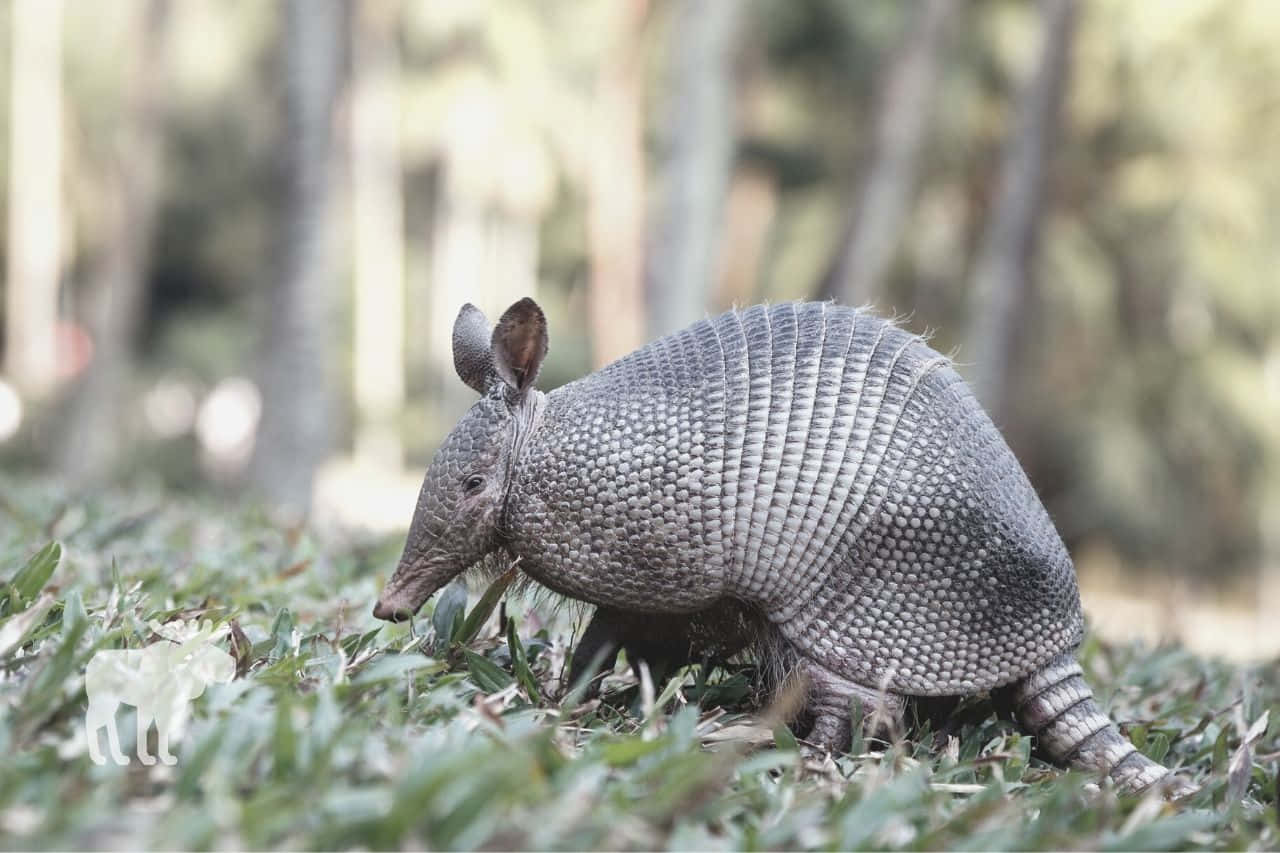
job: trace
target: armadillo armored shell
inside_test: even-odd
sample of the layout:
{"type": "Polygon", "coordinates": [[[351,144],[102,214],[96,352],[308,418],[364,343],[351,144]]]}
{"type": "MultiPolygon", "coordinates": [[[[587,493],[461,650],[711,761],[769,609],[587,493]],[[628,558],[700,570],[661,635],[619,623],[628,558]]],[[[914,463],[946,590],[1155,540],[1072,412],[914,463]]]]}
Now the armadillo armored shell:
{"type": "Polygon", "coordinates": [[[528,571],[544,584],[572,596],[638,612],[691,612],[728,596],[757,604],[784,637],[811,658],[850,679],[909,695],[961,695],[1006,685],[1028,675],[1081,642],[1083,625],[1074,569],[1061,539],[1015,457],[948,359],[916,337],[869,313],[825,303],[790,303],[726,313],[659,340],[599,371],[548,394],[541,420],[529,438],[506,508],[528,571]]]}

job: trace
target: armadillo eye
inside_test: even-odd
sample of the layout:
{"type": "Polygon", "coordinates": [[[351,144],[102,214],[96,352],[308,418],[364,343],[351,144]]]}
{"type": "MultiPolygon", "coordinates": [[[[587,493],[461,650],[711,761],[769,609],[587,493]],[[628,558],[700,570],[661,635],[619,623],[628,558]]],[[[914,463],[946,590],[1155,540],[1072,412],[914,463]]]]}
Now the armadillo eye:
{"type": "Polygon", "coordinates": [[[484,478],[480,475],[471,475],[466,478],[463,484],[464,492],[469,495],[473,495],[479,492],[484,487],[484,478]]]}

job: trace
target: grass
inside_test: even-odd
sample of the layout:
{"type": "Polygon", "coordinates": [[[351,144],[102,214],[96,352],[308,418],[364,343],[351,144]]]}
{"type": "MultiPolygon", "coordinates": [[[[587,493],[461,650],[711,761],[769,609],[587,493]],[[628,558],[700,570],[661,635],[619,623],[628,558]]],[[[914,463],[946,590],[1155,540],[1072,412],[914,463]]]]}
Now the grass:
{"type": "MultiPolygon", "coordinates": [[[[451,592],[426,608],[414,627],[374,622],[368,611],[399,550],[399,540],[332,541],[311,530],[282,530],[257,510],[139,490],[71,500],[52,481],[0,481],[0,826],[0,846],[11,848],[516,848],[1265,849],[1279,846],[1277,790],[1280,718],[1280,662],[1245,669],[1180,651],[1087,644],[1081,657],[1100,698],[1147,755],[1180,766],[1203,789],[1185,806],[1127,797],[1040,762],[1016,728],[978,713],[947,739],[923,731],[896,743],[857,742],[852,754],[825,761],[804,757],[787,731],[761,725],[749,706],[750,668],[704,673],[694,666],[664,685],[635,685],[622,666],[606,685],[606,701],[567,698],[562,673],[576,609],[451,592]],[[83,733],[85,665],[96,649],[141,646],[156,639],[148,623],[196,616],[235,626],[223,647],[235,652],[238,676],[197,698],[174,767],[90,763],[83,733]]],[[[118,714],[124,751],[133,748],[132,710],[118,714]]]]}

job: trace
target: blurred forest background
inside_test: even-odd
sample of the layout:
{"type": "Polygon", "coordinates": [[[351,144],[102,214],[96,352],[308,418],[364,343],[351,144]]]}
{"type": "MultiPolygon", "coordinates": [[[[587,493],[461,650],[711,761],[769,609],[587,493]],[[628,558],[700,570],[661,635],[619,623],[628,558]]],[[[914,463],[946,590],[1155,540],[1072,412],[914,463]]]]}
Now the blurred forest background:
{"type": "Polygon", "coordinates": [[[449,331],[460,304],[472,300],[494,317],[516,298],[532,294],[550,314],[552,350],[540,385],[548,390],[709,312],[764,300],[831,298],[895,316],[958,360],[1034,481],[1077,561],[1096,620],[1251,655],[1280,649],[1272,615],[1280,610],[1280,5],[1270,0],[1041,0],[859,0],[547,0],[543,1],[249,0],[13,0],[0,6],[3,192],[3,374],[0,391],[0,504],[7,475],[56,475],[70,494],[124,483],[255,496],[290,512],[351,525],[406,527],[422,467],[472,395],[452,374],[449,331]]]}

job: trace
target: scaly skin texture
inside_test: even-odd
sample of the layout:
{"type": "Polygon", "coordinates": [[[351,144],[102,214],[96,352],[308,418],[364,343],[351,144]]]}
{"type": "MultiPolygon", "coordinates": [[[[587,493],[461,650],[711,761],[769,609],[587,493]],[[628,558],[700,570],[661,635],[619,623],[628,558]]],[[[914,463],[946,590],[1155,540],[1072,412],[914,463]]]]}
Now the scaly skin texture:
{"type": "MultiPolygon", "coordinates": [[[[724,314],[659,340],[576,382],[542,396],[530,387],[546,345],[542,313],[526,299],[504,314],[487,356],[482,315],[468,306],[459,317],[454,339],[460,376],[486,396],[458,427],[483,463],[487,483],[475,501],[501,502],[491,529],[495,545],[520,558],[524,572],[557,592],[603,608],[587,646],[621,645],[658,659],[679,660],[680,654],[645,634],[643,614],[662,615],[653,627],[675,635],[731,604],[756,616],[789,666],[807,677],[810,739],[837,750],[847,745],[852,702],[880,720],[900,717],[908,697],[951,697],[1004,688],[1016,698],[1017,714],[1051,757],[1112,775],[1128,791],[1145,788],[1167,771],[1135,755],[1096,707],[1078,673],[1065,675],[1084,630],[1073,565],[1050,519],[1009,448],[950,363],[918,338],[864,312],[826,304],[791,303],[724,314]]],[[[428,474],[413,529],[403,560],[374,613],[392,618],[415,610],[435,590],[476,560],[473,549],[446,560],[440,549],[458,524],[476,524],[482,508],[457,497],[460,518],[448,518],[450,499],[428,498],[428,492],[454,489],[465,464],[452,435],[428,474]]],[[[485,534],[469,529],[463,540],[480,543],[485,534]]]]}
{"type": "Polygon", "coordinates": [[[706,320],[551,394],[521,460],[508,507],[512,550],[524,558],[525,571],[563,594],[628,611],[691,612],[727,596],[758,606],[811,664],[858,684],[916,695],[956,695],[990,689],[1028,674],[1080,641],[1082,622],[1073,568],[1061,541],[1009,449],[947,361],[917,339],[869,315],[823,304],[783,305],[706,320]]]}
{"type": "Polygon", "coordinates": [[[1052,660],[1047,666],[1007,688],[1005,692],[1016,719],[1036,738],[1039,749],[1052,760],[1107,775],[1123,790],[1140,791],[1162,783],[1170,795],[1177,797],[1194,792],[1194,788],[1184,781],[1170,775],[1167,769],[1143,755],[1119,732],[1111,720],[1098,706],[1078,664],[1069,653],[1052,660]]]}

